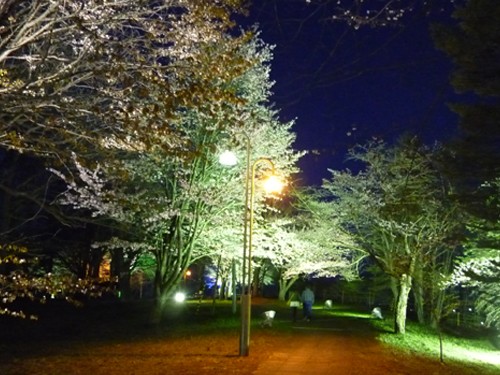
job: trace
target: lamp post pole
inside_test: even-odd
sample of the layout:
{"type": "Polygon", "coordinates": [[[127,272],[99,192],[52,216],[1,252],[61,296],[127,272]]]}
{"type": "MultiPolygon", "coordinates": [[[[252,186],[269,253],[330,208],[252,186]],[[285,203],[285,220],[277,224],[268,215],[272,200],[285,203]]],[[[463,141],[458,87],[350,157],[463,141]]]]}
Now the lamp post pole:
{"type": "MultiPolygon", "coordinates": [[[[241,306],[241,324],[239,352],[240,356],[249,356],[250,332],[251,308],[252,259],[252,241],[253,231],[254,209],[255,177],[257,164],[264,162],[270,165],[274,176],[275,167],[273,162],[268,158],[260,158],[251,164],[251,143],[250,138],[246,133],[242,133],[246,139],[246,162],[245,185],[244,220],[243,243],[242,266],[242,283],[241,306]]],[[[221,164],[230,166],[235,165],[237,161],[233,153],[229,151],[225,151],[219,158],[221,164]]],[[[268,186],[268,190],[273,191],[281,190],[279,186],[268,186]]]]}
{"type": "Polygon", "coordinates": [[[262,162],[266,162],[271,166],[273,174],[275,169],[274,163],[269,158],[258,158],[253,164],[250,171],[249,164],[247,164],[247,176],[250,180],[250,192],[248,196],[248,178],[247,181],[245,216],[244,241],[243,264],[243,283],[245,283],[245,263],[248,262],[247,274],[248,278],[246,288],[244,288],[245,293],[242,295],[241,318],[240,352],[240,356],[249,356],[250,336],[251,308],[252,265],[252,244],[253,232],[254,210],[255,180],[255,174],[257,165],[262,162]],[[248,172],[252,172],[250,176],[248,176],[248,172]]]}
{"type": "Polygon", "coordinates": [[[251,305],[250,294],[250,284],[246,285],[246,273],[247,253],[249,224],[249,202],[250,194],[249,190],[250,172],[251,168],[250,164],[251,150],[251,146],[250,137],[245,133],[244,133],[246,140],[246,162],[245,185],[244,223],[243,242],[242,267],[242,282],[241,305],[241,318],[239,354],[241,356],[248,356],[249,352],[250,316],[251,305]]]}

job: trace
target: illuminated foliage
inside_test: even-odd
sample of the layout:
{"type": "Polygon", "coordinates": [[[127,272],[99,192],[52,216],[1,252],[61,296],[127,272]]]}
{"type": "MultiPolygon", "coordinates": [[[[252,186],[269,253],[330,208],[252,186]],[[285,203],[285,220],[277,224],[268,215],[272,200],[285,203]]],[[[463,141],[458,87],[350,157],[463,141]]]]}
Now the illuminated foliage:
{"type": "Polygon", "coordinates": [[[38,260],[29,256],[27,248],[17,245],[0,245],[0,315],[7,315],[22,318],[37,319],[37,316],[24,311],[19,305],[15,305],[16,301],[32,301],[40,303],[46,303],[48,299],[62,299],[76,305],[80,305],[79,297],[96,297],[101,296],[103,292],[109,292],[108,288],[98,286],[95,281],[78,279],[70,275],[58,275],[42,273],[39,275],[32,270],[38,260]]]}
{"type": "MultiPolygon", "coordinates": [[[[67,183],[68,189],[58,203],[89,211],[95,217],[107,217],[122,224],[126,230],[111,241],[99,244],[104,248],[125,251],[128,266],[133,266],[133,259],[145,252],[152,254],[156,261],[155,283],[157,302],[157,319],[161,316],[165,303],[180,282],[187,268],[199,258],[208,257],[216,258],[221,252],[219,241],[213,241],[222,231],[223,226],[217,225],[226,214],[235,216],[235,209],[241,216],[244,183],[242,179],[244,168],[230,171],[218,163],[218,153],[221,146],[229,146],[234,135],[244,131],[255,146],[251,153],[263,153],[274,160],[284,177],[297,169],[293,166],[299,155],[290,149],[294,136],[290,131],[291,124],[281,124],[273,110],[267,108],[270,84],[268,63],[271,50],[256,38],[232,52],[231,60],[238,62],[243,61],[249,68],[236,77],[229,76],[205,83],[204,90],[213,90],[212,94],[215,98],[220,87],[238,99],[231,102],[221,101],[220,106],[214,105],[213,98],[194,103],[189,106],[179,105],[171,124],[178,137],[178,143],[166,144],[163,136],[146,127],[140,129],[148,139],[148,146],[136,148],[137,134],[132,134],[128,143],[110,144],[108,158],[91,167],[81,161],[81,155],[73,154],[74,173],[61,169],[52,171],[67,183]]],[[[218,49],[225,43],[233,44],[233,38],[224,36],[217,46],[207,45],[207,50],[218,49]]],[[[237,221],[231,220],[232,225],[239,225],[237,221]]],[[[255,199],[260,202],[261,194],[255,199]]],[[[247,147],[239,145],[243,151],[247,147]]]]}
{"type": "Polygon", "coordinates": [[[163,263],[175,243],[181,252],[192,238],[204,197],[194,182],[210,173],[207,167],[217,140],[214,136],[227,124],[239,122],[239,111],[233,110],[242,102],[230,82],[244,73],[255,62],[238,52],[251,35],[243,32],[227,33],[233,25],[230,17],[241,5],[239,1],[196,2],[183,0],[141,1],[78,1],[56,0],[48,2],[23,1],[2,3],[0,10],[0,66],[2,70],[0,113],[0,147],[41,156],[54,173],[68,183],[68,190],[59,203],[69,205],[88,217],[107,220],[122,237],[122,249],[109,245],[115,252],[126,251],[129,259],[124,268],[132,264],[139,242],[154,245],[164,274],[168,271],[172,277],[160,286],[167,291],[174,286],[178,275],[190,260],[190,255],[178,257],[176,265],[163,263]]]}
{"type": "MultiPolygon", "coordinates": [[[[291,130],[293,122],[283,123],[279,121],[276,110],[270,105],[271,90],[273,83],[270,79],[272,49],[257,38],[244,47],[244,53],[259,62],[233,82],[244,104],[241,108],[243,112],[243,120],[226,128],[227,132],[220,140],[214,156],[218,157],[224,150],[230,150],[236,154],[237,164],[232,167],[217,165],[209,179],[218,186],[209,194],[215,208],[206,218],[200,235],[196,242],[194,251],[196,255],[194,259],[205,257],[211,259],[212,264],[217,265],[219,274],[223,278],[227,278],[233,270],[233,261],[237,262],[235,266],[237,274],[236,279],[241,282],[239,268],[240,270],[243,244],[243,224],[247,151],[251,163],[264,156],[272,160],[275,165],[277,174],[285,181],[289,180],[289,176],[297,171],[296,162],[303,153],[293,151],[291,147],[295,139],[295,135],[291,130]]],[[[272,206],[274,199],[266,198],[265,190],[262,185],[269,170],[268,164],[258,163],[255,178],[253,250],[254,269],[258,269],[259,265],[274,255],[269,248],[269,242],[273,241],[267,233],[269,212],[276,210],[272,206]]]]}
{"type": "Polygon", "coordinates": [[[321,192],[310,189],[306,191],[293,191],[293,197],[288,197],[287,201],[291,203],[292,208],[288,208],[268,225],[261,240],[262,242],[261,249],[266,251],[267,257],[278,272],[279,280],[279,299],[284,299],[287,292],[299,278],[304,277],[308,278],[341,276],[346,279],[352,279],[357,276],[356,267],[358,261],[363,255],[357,247],[353,236],[342,228],[339,222],[334,207],[327,202],[322,201],[321,192]]]}
{"type": "Polygon", "coordinates": [[[408,296],[414,284],[422,288],[426,280],[433,280],[428,284],[439,289],[439,280],[435,277],[442,273],[451,272],[451,262],[440,263],[445,259],[452,259],[452,253],[456,246],[454,240],[456,231],[460,229],[460,222],[457,209],[448,198],[446,188],[438,171],[433,164],[433,156],[432,151],[419,144],[417,139],[405,139],[398,145],[391,148],[380,142],[372,143],[355,149],[350,153],[353,159],[365,163],[366,169],[355,175],[349,171],[341,172],[332,170],[332,180],[325,182],[324,187],[332,195],[332,203],[339,214],[339,221],[346,231],[352,233],[359,247],[369,254],[382,271],[391,277],[393,283],[392,288],[395,300],[396,332],[404,333],[408,296]]]}
{"type": "Polygon", "coordinates": [[[69,1],[58,0],[49,2],[8,2],[2,9],[1,20],[0,65],[8,74],[9,81],[23,84],[1,86],[0,91],[2,97],[0,116],[0,145],[24,152],[32,152],[64,162],[69,158],[69,149],[80,155],[96,153],[95,149],[100,146],[102,154],[108,145],[120,145],[129,149],[144,149],[156,143],[153,138],[163,137],[162,147],[174,152],[183,144],[182,135],[173,120],[179,107],[188,108],[194,104],[203,102],[206,107],[219,107],[235,98],[223,85],[226,80],[244,70],[247,62],[232,59],[234,49],[242,42],[237,38],[223,42],[223,34],[232,24],[229,17],[231,11],[238,9],[238,1],[216,1],[209,4],[180,0],[146,1],[69,1]]]}

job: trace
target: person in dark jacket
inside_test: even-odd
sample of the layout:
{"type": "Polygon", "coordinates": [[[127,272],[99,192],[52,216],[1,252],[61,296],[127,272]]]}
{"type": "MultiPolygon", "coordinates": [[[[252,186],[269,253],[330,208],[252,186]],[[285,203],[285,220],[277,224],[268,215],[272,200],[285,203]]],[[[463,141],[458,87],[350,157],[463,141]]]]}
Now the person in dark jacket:
{"type": "Polygon", "coordinates": [[[312,317],[312,307],[314,303],[315,299],[314,292],[309,288],[311,287],[307,286],[306,287],[301,294],[301,300],[303,305],[303,309],[304,319],[308,321],[310,321],[312,317]]]}

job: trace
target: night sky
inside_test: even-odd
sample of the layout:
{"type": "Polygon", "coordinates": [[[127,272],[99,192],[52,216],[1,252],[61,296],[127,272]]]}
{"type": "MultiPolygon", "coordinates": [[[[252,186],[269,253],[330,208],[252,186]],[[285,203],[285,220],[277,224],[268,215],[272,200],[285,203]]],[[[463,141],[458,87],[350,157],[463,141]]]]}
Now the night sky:
{"type": "Polygon", "coordinates": [[[435,48],[429,33],[429,25],[433,22],[449,22],[452,7],[434,9],[433,13],[412,12],[396,25],[376,28],[362,27],[356,30],[342,22],[333,22],[331,16],[335,11],[335,1],[309,2],[302,0],[256,0],[251,9],[250,22],[258,22],[262,40],[275,46],[271,77],[275,82],[273,99],[283,120],[296,119],[295,131],[297,135],[296,149],[311,150],[299,164],[303,172],[299,177],[302,185],[318,185],[330,175],[327,169],[344,169],[351,166],[345,162],[346,152],[357,143],[364,143],[374,137],[391,143],[406,132],[417,134],[428,144],[449,139],[456,133],[457,116],[447,108],[447,103],[457,100],[449,81],[452,64],[445,54],[435,48]]]}

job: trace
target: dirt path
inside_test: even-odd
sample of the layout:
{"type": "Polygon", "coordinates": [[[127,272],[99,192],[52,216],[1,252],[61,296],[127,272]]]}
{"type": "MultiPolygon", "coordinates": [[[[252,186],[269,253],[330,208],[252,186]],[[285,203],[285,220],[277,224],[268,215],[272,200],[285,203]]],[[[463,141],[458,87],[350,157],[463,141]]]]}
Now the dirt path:
{"type": "Polygon", "coordinates": [[[324,328],[307,327],[294,330],[290,338],[280,347],[273,349],[268,358],[260,364],[253,374],[258,375],[281,374],[364,374],[461,374],[456,367],[451,368],[438,362],[411,356],[397,356],[392,352],[385,348],[370,335],[363,333],[346,330],[328,330],[324,328]]]}

